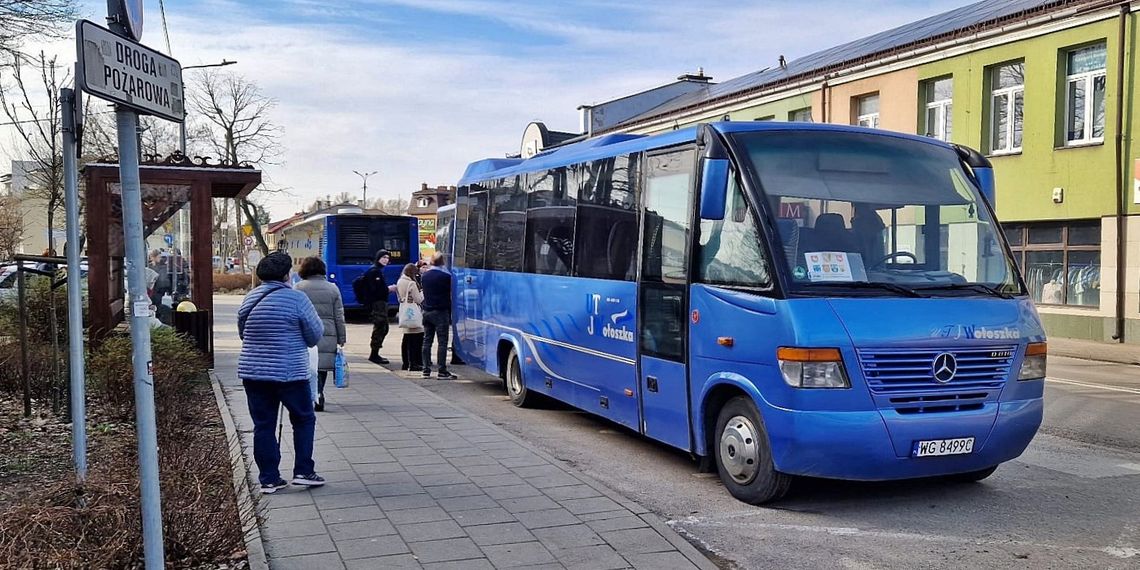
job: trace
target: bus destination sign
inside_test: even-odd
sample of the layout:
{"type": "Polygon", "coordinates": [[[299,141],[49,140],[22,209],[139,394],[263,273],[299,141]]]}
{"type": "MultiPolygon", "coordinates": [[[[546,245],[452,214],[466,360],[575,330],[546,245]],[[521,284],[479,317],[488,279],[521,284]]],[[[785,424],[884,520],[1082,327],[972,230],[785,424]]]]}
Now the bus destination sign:
{"type": "Polygon", "coordinates": [[[185,114],[182,69],[178,61],[88,21],[82,20],[77,23],[78,60],[77,81],[82,90],[95,96],[132,108],[136,111],[176,122],[183,122],[185,114]]]}

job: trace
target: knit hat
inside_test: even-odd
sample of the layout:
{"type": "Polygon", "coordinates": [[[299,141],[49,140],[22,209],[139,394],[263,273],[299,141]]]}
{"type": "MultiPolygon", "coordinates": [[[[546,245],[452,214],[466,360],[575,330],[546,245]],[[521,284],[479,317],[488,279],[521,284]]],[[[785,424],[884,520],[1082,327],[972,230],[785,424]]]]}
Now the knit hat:
{"type": "Polygon", "coordinates": [[[377,251],[377,252],[374,259],[378,262],[382,257],[389,256],[390,258],[390,254],[389,250],[385,249],[381,249],[377,251]]]}
{"type": "Polygon", "coordinates": [[[292,259],[288,254],[281,252],[272,252],[258,263],[256,273],[259,279],[263,281],[285,281],[291,271],[292,265],[292,259]]]}

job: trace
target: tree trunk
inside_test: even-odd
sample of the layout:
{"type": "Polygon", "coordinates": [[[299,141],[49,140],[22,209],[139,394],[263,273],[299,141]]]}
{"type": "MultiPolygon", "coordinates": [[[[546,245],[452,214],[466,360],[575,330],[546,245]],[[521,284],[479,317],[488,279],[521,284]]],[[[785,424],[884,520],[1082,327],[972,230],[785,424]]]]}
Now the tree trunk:
{"type": "Polygon", "coordinates": [[[252,229],[252,233],[263,256],[269,255],[269,249],[264,237],[260,223],[255,215],[256,209],[251,212],[251,204],[248,200],[242,199],[240,203],[248,221],[252,229]]]}

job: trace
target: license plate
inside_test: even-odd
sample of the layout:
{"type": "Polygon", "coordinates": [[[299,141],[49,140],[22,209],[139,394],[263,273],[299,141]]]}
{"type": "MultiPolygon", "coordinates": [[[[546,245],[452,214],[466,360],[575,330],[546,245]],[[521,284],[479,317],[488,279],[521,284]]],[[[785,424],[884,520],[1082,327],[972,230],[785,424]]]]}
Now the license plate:
{"type": "Polygon", "coordinates": [[[915,443],[913,455],[916,457],[925,457],[967,454],[972,453],[975,437],[968,437],[966,438],[960,438],[919,441],[915,443]]]}

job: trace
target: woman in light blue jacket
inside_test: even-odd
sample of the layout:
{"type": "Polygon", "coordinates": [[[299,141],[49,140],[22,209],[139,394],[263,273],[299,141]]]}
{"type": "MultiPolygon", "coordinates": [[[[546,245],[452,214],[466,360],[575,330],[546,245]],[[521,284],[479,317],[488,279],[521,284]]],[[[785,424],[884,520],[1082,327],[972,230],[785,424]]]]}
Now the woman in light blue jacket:
{"type": "Polygon", "coordinates": [[[238,364],[238,376],[242,379],[254,428],[254,457],[258,467],[262,493],[269,494],[289,485],[279,473],[280,448],[274,432],[279,406],[283,405],[288,410],[293,432],[295,459],[292,483],[297,485],[320,486],[325,482],[316,472],[312,455],[316,419],[309,380],[309,347],[316,346],[324,333],[324,326],[308,297],[303,293],[290,288],[286,281],[293,262],[287,254],[275,252],[262,259],[255,270],[263,283],[248,294],[238,310],[238,328],[242,346],[238,364]]]}

